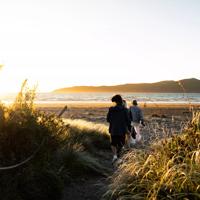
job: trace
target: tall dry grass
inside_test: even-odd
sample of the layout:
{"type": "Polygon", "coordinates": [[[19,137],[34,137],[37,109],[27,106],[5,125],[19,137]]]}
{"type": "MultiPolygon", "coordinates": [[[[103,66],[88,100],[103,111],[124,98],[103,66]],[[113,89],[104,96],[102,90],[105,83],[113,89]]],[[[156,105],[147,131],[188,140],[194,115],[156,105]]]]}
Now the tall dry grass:
{"type": "Polygon", "coordinates": [[[156,144],[152,145],[150,151],[136,150],[129,153],[124,156],[124,161],[115,174],[111,178],[111,183],[108,191],[104,198],[109,199],[118,199],[122,200],[133,199],[148,199],[152,200],[161,199],[200,199],[200,112],[194,113],[194,115],[192,120],[187,129],[184,130],[182,134],[172,136],[171,138],[162,140],[156,144]]]}
{"type": "Polygon", "coordinates": [[[69,120],[65,122],[60,118],[54,115],[47,115],[46,113],[37,111],[34,106],[35,89],[30,90],[25,80],[14,104],[9,107],[2,105],[0,107],[0,199],[7,200],[57,200],[61,199],[63,187],[66,183],[70,184],[73,179],[94,174],[105,174],[108,170],[99,161],[98,156],[98,151],[109,149],[109,138],[106,129],[94,124],[88,124],[85,122],[78,122],[69,120]]]}

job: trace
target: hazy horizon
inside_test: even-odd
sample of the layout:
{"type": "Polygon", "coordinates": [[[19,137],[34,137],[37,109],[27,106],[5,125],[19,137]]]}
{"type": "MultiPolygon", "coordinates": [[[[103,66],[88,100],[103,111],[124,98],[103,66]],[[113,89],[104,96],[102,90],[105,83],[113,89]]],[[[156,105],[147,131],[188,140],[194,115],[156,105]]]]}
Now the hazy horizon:
{"type": "Polygon", "coordinates": [[[41,0],[21,0],[17,1],[12,0],[0,1],[1,10],[0,15],[1,32],[0,33],[0,64],[5,65],[0,72],[0,93],[7,92],[18,92],[20,87],[24,79],[28,79],[31,84],[38,84],[40,92],[48,92],[58,88],[87,85],[101,86],[104,85],[116,85],[130,83],[151,83],[166,80],[177,80],[189,78],[195,78],[200,79],[200,61],[199,57],[200,47],[200,42],[199,38],[200,32],[200,1],[194,0],[189,1],[175,0],[137,0],[115,1],[109,0],[105,1],[91,0],[84,1],[78,0],[41,0]]]}

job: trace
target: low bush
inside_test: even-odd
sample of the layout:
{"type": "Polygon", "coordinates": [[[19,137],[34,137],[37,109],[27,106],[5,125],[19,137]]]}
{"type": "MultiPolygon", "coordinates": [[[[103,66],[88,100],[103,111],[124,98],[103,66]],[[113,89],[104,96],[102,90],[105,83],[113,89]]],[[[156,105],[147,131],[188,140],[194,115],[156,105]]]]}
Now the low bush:
{"type": "Polygon", "coordinates": [[[29,90],[26,86],[25,82],[14,104],[9,107],[2,105],[0,107],[0,194],[0,198],[4,200],[54,200],[61,200],[64,183],[70,183],[72,178],[94,173],[103,174],[108,170],[90,153],[99,151],[99,148],[105,150],[109,148],[109,138],[106,132],[106,128],[99,125],[91,124],[86,128],[78,123],[88,123],[81,121],[67,121],[67,123],[55,115],[48,115],[35,109],[33,101],[35,94],[35,90],[29,90]],[[99,126],[98,131],[93,128],[99,126]]]}

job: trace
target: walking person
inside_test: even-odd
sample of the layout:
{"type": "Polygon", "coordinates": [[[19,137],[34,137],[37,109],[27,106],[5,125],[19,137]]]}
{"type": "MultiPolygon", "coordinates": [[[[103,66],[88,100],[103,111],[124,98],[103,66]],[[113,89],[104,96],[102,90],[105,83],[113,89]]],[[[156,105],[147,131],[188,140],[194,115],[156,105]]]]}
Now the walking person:
{"type": "MultiPolygon", "coordinates": [[[[125,141],[126,143],[125,147],[126,145],[129,150],[131,147],[131,145],[135,144],[135,138],[136,134],[133,133],[136,133],[132,131],[135,129],[131,128],[131,133],[128,132],[126,135],[125,141]]],[[[131,120],[131,118],[129,108],[127,103],[125,99],[123,99],[123,105],[127,110],[128,108],[128,113],[131,120]]]]}
{"type": "Polygon", "coordinates": [[[130,135],[131,127],[131,123],[130,118],[128,113],[128,109],[124,107],[122,98],[120,95],[116,95],[111,98],[112,102],[116,103],[116,105],[112,107],[110,107],[107,115],[107,121],[109,124],[109,132],[111,135],[111,147],[113,154],[113,158],[112,162],[114,162],[119,158],[121,150],[125,143],[125,139],[126,133],[129,133],[130,135]]]}
{"type": "MultiPolygon", "coordinates": [[[[135,130],[136,135],[135,138],[137,142],[140,142],[141,140],[140,126],[142,125],[145,126],[144,121],[143,114],[141,109],[138,105],[137,100],[133,100],[133,106],[130,107],[130,114],[131,120],[133,127],[135,130]]],[[[133,130],[132,132],[134,132],[133,130]]]]}

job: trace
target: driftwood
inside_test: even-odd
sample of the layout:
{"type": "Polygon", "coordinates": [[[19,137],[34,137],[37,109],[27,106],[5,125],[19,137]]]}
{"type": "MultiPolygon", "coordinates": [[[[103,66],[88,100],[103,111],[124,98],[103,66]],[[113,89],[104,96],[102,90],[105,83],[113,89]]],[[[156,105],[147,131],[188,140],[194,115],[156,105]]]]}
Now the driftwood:
{"type": "Polygon", "coordinates": [[[59,117],[60,117],[65,113],[63,112],[67,111],[68,107],[67,108],[67,104],[61,111],[58,116],[59,117]]]}

